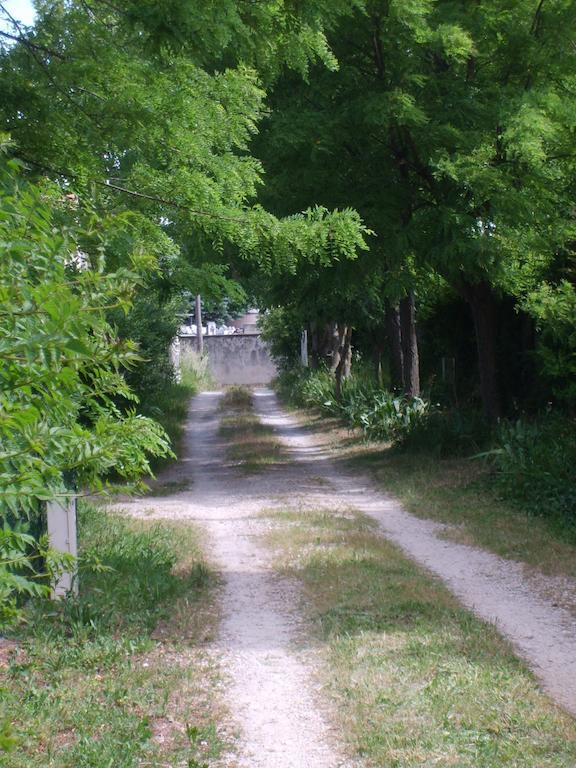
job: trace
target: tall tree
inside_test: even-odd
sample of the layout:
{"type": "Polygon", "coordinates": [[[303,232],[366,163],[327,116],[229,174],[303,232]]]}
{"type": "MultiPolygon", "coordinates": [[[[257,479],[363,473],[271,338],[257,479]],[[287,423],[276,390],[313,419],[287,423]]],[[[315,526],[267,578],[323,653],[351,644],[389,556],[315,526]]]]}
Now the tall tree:
{"type": "Polygon", "coordinates": [[[16,28],[20,43],[4,50],[0,60],[0,113],[4,130],[12,135],[18,156],[37,174],[49,175],[103,209],[137,211],[166,231],[182,246],[193,242],[199,252],[232,243],[244,258],[255,258],[268,270],[274,263],[293,264],[302,256],[329,261],[337,250],[345,257],[353,254],[363,238],[359,219],[351,210],[333,214],[319,208],[282,222],[252,202],[261,183],[261,164],[248,152],[249,141],[265,111],[264,94],[255,65],[273,71],[290,64],[301,73],[316,59],[332,65],[322,28],[322,13],[304,4],[301,14],[283,3],[268,2],[249,7],[237,0],[219,4],[209,2],[119,3],[42,0],[35,28],[25,33],[16,28]]]}
{"type": "Polygon", "coordinates": [[[414,264],[418,275],[431,269],[441,274],[467,302],[474,319],[482,399],[487,417],[493,421],[503,412],[496,338],[497,307],[504,293],[518,297],[541,279],[559,251],[572,240],[573,156],[571,141],[576,115],[574,100],[576,53],[574,42],[576,7],[568,0],[492,0],[465,4],[456,0],[367,0],[355,13],[353,24],[345,21],[329,32],[329,41],[339,63],[338,71],[314,69],[305,85],[288,76],[275,91],[272,116],[260,151],[273,182],[265,192],[287,206],[295,199],[315,198],[329,206],[353,204],[377,235],[376,243],[390,287],[407,275],[405,265],[414,264]]]}

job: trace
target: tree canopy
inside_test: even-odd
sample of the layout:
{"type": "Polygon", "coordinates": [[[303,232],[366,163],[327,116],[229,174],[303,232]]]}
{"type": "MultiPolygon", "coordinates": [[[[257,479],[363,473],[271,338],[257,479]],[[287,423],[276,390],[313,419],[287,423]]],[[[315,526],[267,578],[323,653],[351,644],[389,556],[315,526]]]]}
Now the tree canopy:
{"type": "Polygon", "coordinates": [[[503,413],[494,344],[497,321],[493,306],[506,294],[527,310],[535,304],[524,299],[564,265],[574,239],[573,195],[574,161],[572,146],[575,123],[574,94],[575,59],[573,33],[576,12],[573,3],[560,1],[463,3],[450,0],[402,2],[377,0],[355,8],[352,20],[342,19],[327,35],[339,65],[336,71],[314,66],[306,82],[287,72],[272,91],[272,111],[257,145],[271,181],[263,191],[263,200],[276,211],[318,200],[328,206],[353,205],[376,235],[370,250],[379,254],[379,268],[371,255],[360,263],[358,273],[372,279],[381,272],[384,294],[393,300],[437,274],[468,302],[474,314],[484,403],[490,417],[503,413]]]}
{"type": "MultiPolygon", "coordinates": [[[[25,255],[38,235],[42,247],[53,254],[35,289],[55,298],[40,310],[41,296],[32,301],[36,320],[53,310],[55,326],[63,324],[61,345],[72,333],[79,358],[76,383],[70,382],[77,400],[76,411],[65,397],[60,378],[69,376],[68,368],[53,369],[52,358],[41,353],[46,341],[35,334],[36,353],[24,358],[43,376],[39,392],[48,398],[48,379],[60,414],[89,422],[90,393],[73,389],[87,383],[81,360],[98,358],[93,339],[114,335],[114,328],[100,323],[126,324],[119,309],[132,312],[126,334],[142,336],[142,314],[161,313],[169,300],[198,289],[217,300],[235,291],[234,283],[225,275],[230,252],[262,272],[294,271],[301,260],[323,266],[338,258],[353,259],[364,244],[365,229],[354,210],[332,211],[313,205],[279,219],[255,201],[262,180],[261,164],[250,152],[250,142],[266,110],[264,84],[273,80],[284,66],[305,75],[312,63],[335,66],[323,32],[327,20],[347,8],[305,3],[299,10],[274,1],[253,6],[239,2],[194,4],[194,15],[187,3],[127,3],[39,2],[35,28],[26,31],[14,19],[12,36],[0,55],[1,128],[10,136],[9,154],[18,158],[32,185],[25,192],[68,200],[73,220],[90,214],[92,238],[102,237],[97,263],[90,257],[75,279],[79,296],[67,285],[70,257],[84,237],[81,220],[72,221],[74,228],[50,242],[52,221],[44,204],[35,213],[38,230],[18,252],[25,255]],[[76,311],[85,284],[91,285],[85,313],[76,311]],[[147,267],[134,271],[134,259],[147,267]]],[[[98,393],[112,410],[114,397],[131,398],[118,367],[137,354],[127,341],[124,346],[106,345],[96,371],[110,370],[98,393]]],[[[148,426],[148,432],[140,431],[145,449],[165,450],[150,424],[136,415],[122,418],[126,454],[134,453],[135,467],[125,468],[128,475],[147,466],[126,425],[148,426]]],[[[26,301],[21,292],[29,273],[18,272],[7,258],[5,280],[12,281],[14,306],[26,301]]],[[[84,479],[96,481],[106,464],[93,471],[86,456],[84,479]]],[[[144,353],[153,351],[152,327],[143,339],[144,353]]],[[[65,448],[71,455],[84,456],[71,439],[65,448]]],[[[60,209],[56,227],[70,225],[60,209]]],[[[175,333],[175,320],[167,322],[166,337],[175,333]]],[[[23,345],[33,330],[23,326],[23,345]]],[[[22,370],[17,381],[35,378],[22,370]]],[[[6,227],[14,232],[15,213],[6,227]]],[[[8,347],[14,337],[6,330],[8,347]]],[[[16,205],[8,194],[6,205],[16,205]]],[[[41,448],[45,456],[56,452],[41,448]]]]}

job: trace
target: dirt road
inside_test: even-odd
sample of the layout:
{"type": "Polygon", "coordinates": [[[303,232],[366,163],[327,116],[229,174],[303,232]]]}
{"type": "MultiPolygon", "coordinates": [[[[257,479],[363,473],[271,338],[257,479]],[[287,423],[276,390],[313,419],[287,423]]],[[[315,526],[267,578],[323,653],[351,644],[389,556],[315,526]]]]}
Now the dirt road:
{"type": "Polygon", "coordinates": [[[554,590],[553,580],[535,576],[527,577],[522,566],[481,550],[441,538],[446,526],[414,517],[371,484],[370,480],[334,465],[327,453],[280,406],[271,390],[255,390],[255,404],[262,421],[272,426],[287,448],[290,460],[260,475],[244,476],[227,462],[225,441],[219,432],[219,393],[203,393],[194,399],[186,434],[185,457],[161,479],[183,489],[172,495],[147,498],[144,503],[147,515],[188,518],[205,527],[214,563],[223,575],[223,619],[216,649],[230,678],[228,702],[240,732],[239,761],[230,764],[254,768],[332,768],[351,765],[331,726],[329,703],[325,700],[316,675],[317,659],[298,611],[298,592],[295,585],[274,575],[269,553],[258,542],[259,535],[272,523],[259,513],[274,507],[355,508],[377,520],[382,534],[400,546],[408,555],[444,581],[463,603],[485,620],[495,623],[530,665],[549,695],[576,715],[576,622],[570,612],[554,604],[549,596],[554,590]]]}

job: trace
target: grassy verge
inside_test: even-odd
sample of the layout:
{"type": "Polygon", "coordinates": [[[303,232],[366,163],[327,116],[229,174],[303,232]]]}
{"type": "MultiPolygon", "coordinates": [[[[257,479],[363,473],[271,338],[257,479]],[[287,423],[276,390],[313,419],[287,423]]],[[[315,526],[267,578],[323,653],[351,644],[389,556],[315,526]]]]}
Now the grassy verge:
{"type": "MultiPolygon", "coordinates": [[[[195,351],[188,351],[182,357],[180,367],[180,381],[167,385],[158,397],[158,401],[152,405],[148,404],[148,414],[158,421],[164,428],[170,438],[174,453],[179,456],[191,398],[200,391],[210,388],[214,384],[209,370],[207,357],[198,355],[195,351]]],[[[172,463],[173,459],[167,458],[154,460],[152,468],[155,473],[172,463]]]]}
{"type": "Polygon", "coordinates": [[[267,536],[276,549],[279,570],[302,581],[304,591],[303,602],[326,653],[327,682],[337,702],[342,735],[366,766],[450,768],[572,768],[576,763],[576,729],[573,720],[550,703],[498,633],[463,609],[444,587],[404,557],[399,550],[374,534],[374,524],[362,515],[321,511],[272,513],[279,525],[267,536]]]}
{"type": "Polygon", "coordinates": [[[490,474],[485,464],[477,460],[433,457],[424,452],[400,451],[385,443],[366,442],[358,432],[350,431],[339,420],[327,418],[309,410],[294,409],[294,414],[309,428],[318,435],[337,461],[341,461],[356,469],[368,471],[382,489],[393,494],[415,515],[453,525],[454,529],[447,536],[459,542],[483,547],[501,556],[522,562],[547,574],[576,577],[576,536],[554,518],[523,513],[517,506],[500,500],[490,485],[490,474]]]}
{"type": "Polygon", "coordinates": [[[230,461],[240,468],[246,474],[257,473],[283,461],[285,457],[281,443],[276,437],[272,428],[262,423],[255,411],[251,391],[245,387],[232,387],[227,390],[222,399],[221,406],[220,434],[226,438],[227,444],[227,455],[230,461]]]}
{"type": "MultiPolygon", "coordinates": [[[[162,426],[170,438],[172,449],[178,457],[180,453],[185,424],[187,419],[190,400],[198,391],[197,387],[182,383],[174,383],[166,387],[163,393],[161,402],[153,410],[151,414],[162,426]]],[[[161,458],[154,460],[152,468],[155,473],[173,462],[173,458],[161,458]]]]}
{"type": "Polygon", "coordinates": [[[217,694],[218,672],[202,645],[213,631],[217,620],[211,601],[214,580],[203,561],[195,529],[185,524],[136,521],[89,506],[81,512],[79,529],[81,550],[88,561],[99,561],[114,570],[93,569],[82,574],[80,597],[57,605],[34,605],[28,612],[28,623],[0,653],[1,715],[14,743],[13,750],[0,756],[0,763],[7,768],[133,768],[147,766],[202,766],[208,758],[217,757],[227,745],[218,725],[221,718],[217,694]]]}

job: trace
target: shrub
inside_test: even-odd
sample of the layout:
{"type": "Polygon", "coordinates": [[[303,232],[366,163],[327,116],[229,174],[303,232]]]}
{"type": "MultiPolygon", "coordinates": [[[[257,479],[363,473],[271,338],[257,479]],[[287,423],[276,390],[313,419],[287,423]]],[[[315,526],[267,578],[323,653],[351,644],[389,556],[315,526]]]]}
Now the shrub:
{"type": "Polygon", "coordinates": [[[28,184],[20,177],[18,165],[0,158],[0,239],[3,244],[0,265],[0,357],[0,517],[4,520],[9,513],[22,518],[36,513],[43,502],[64,497],[73,486],[99,490],[113,469],[118,477],[135,482],[149,471],[150,456],[167,456],[170,452],[167,436],[157,423],[136,410],[137,399],[122,375],[140,359],[134,343],[119,338],[107,315],[110,305],[128,312],[146,269],[135,252],[129,268],[125,266],[106,272],[107,225],[82,208],[70,213],[62,199],[62,189],[55,185],[28,184]],[[130,405],[121,410],[119,401],[130,405]]]}
{"type": "Polygon", "coordinates": [[[554,414],[548,414],[533,422],[521,421],[502,424],[499,431],[496,448],[485,454],[495,469],[494,479],[496,487],[503,496],[520,504],[524,510],[533,514],[559,517],[576,525],[576,477],[574,471],[576,464],[576,433],[574,420],[554,414]]]}
{"type": "Polygon", "coordinates": [[[284,307],[275,307],[265,312],[260,318],[259,325],[262,332],[262,338],[268,343],[271,353],[281,370],[290,370],[300,358],[300,334],[302,327],[302,319],[295,310],[284,307]]]}

